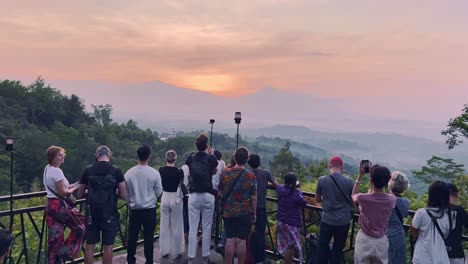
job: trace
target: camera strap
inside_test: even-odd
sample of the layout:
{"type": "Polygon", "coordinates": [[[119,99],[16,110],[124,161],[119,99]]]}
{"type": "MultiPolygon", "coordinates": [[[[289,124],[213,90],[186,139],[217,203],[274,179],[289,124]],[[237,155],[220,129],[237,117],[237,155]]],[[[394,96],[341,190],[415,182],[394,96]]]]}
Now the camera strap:
{"type": "Polygon", "coordinates": [[[339,191],[345,199],[350,206],[351,206],[352,209],[353,205],[353,204],[349,197],[347,196],[346,195],[339,185],[338,184],[336,180],[334,179],[333,175],[329,174],[331,175],[329,175],[330,177],[333,181],[339,191]]]}

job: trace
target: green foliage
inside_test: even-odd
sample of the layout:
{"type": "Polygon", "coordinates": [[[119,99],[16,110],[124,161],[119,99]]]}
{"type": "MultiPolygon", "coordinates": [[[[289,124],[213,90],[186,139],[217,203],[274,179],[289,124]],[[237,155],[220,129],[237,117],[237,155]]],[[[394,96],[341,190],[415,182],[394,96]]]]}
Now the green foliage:
{"type": "Polygon", "coordinates": [[[413,172],[414,176],[422,180],[427,184],[429,184],[437,180],[452,182],[459,176],[464,172],[464,165],[455,163],[452,159],[447,159],[435,156],[431,156],[433,157],[427,161],[427,166],[423,166],[421,170],[413,172]]]}
{"type": "Polygon", "coordinates": [[[328,164],[327,160],[320,160],[322,161],[317,161],[310,165],[309,168],[310,174],[312,175],[313,179],[317,180],[320,176],[326,175],[329,171],[328,164]]]}
{"type": "Polygon", "coordinates": [[[301,169],[301,165],[299,159],[293,155],[292,151],[290,150],[291,144],[290,142],[286,142],[286,144],[281,148],[276,156],[274,156],[270,163],[271,172],[277,177],[283,178],[288,172],[294,172],[298,173],[301,169]]]}
{"type": "Polygon", "coordinates": [[[468,175],[464,174],[466,175],[461,175],[456,179],[455,184],[457,186],[459,193],[458,202],[456,202],[464,208],[468,208],[468,175]]]}
{"type": "Polygon", "coordinates": [[[458,116],[449,120],[447,129],[442,131],[441,134],[448,137],[446,141],[450,150],[457,145],[461,144],[465,138],[468,138],[468,104],[465,104],[461,114],[458,116]]]}

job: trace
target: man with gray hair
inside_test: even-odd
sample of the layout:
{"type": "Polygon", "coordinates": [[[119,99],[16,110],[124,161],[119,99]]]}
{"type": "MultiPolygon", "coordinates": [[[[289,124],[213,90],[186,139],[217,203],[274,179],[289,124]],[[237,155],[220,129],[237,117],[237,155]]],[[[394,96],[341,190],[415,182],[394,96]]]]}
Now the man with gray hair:
{"type": "Polygon", "coordinates": [[[96,162],[86,167],[82,174],[78,191],[79,198],[86,198],[86,230],[85,237],[86,241],[85,256],[84,260],[86,264],[93,264],[93,257],[96,243],[100,242],[101,236],[103,247],[103,264],[107,264],[112,263],[113,251],[113,245],[115,241],[115,234],[120,230],[119,219],[119,214],[117,208],[117,194],[122,199],[126,200],[126,189],[124,176],[121,169],[111,163],[112,153],[108,146],[101,146],[97,148],[95,155],[96,162]]]}

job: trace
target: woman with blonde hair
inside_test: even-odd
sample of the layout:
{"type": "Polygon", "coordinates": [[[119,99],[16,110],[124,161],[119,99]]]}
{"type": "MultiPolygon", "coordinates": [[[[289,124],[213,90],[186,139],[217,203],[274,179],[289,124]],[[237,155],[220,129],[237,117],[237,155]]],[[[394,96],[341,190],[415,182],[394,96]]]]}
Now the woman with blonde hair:
{"type": "Polygon", "coordinates": [[[48,264],[62,263],[65,260],[72,260],[77,256],[81,248],[84,238],[85,231],[84,220],[84,216],[79,213],[74,204],[74,199],[72,193],[77,190],[78,184],[69,184],[68,180],[64,175],[60,167],[64,162],[65,156],[65,149],[55,146],[50,146],[46,152],[48,164],[44,169],[43,181],[47,194],[47,200],[45,210],[45,214],[47,222],[48,232],[48,264]],[[66,240],[64,242],[64,232],[65,226],[69,228],[70,232],[66,240]]]}
{"type": "Polygon", "coordinates": [[[404,174],[398,171],[394,171],[391,175],[389,183],[388,182],[389,191],[394,194],[397,198],[396,204],[389,219],[389,227],[387,231],[387,237],[389,242],[388,259],[388,263],[391,264],[407,263],[406,258],[406,236],[403,224],[403,219],[407,217],[408,215],[410,203],[407,198],[402,197],[402,193],[406,191],[409,187],[408,177],[404,174]]]}
{"type": "Polygon", "coordinates": [[[159,169],[161,177],[163,189],[163,192],[161,200],[161,213],[160,236],[160,241],[164,241],[164,243],[160,243],[160,253],[162,257],[167,257],[170,253],[177,258],[181,257],[185,250],[185,246],[183,222],[183,194],[182,194],[179,186],[182,181],[183,183],[184,175],[182,170],[174,166],[177,158],[177,154],[173,149],[166,152],[165,158],[167,165],[159,169]]]}

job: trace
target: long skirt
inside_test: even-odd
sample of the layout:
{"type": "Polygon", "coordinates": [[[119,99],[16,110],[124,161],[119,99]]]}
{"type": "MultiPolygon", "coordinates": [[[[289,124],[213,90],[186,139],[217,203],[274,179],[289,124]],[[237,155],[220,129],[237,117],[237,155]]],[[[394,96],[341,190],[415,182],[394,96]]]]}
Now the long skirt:
{"type": "Polygon", "coordinates": [[[297,227],[286,224],[278,220],[277,223],[277,238],[278,250],[280,254],[284,254],[284,251],[289,248],[295,247],[298,252],[300,263],[303,263],[303,257],[301,244],[301,240],[300,227],[297,227]]]}

